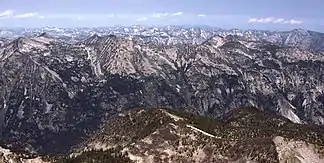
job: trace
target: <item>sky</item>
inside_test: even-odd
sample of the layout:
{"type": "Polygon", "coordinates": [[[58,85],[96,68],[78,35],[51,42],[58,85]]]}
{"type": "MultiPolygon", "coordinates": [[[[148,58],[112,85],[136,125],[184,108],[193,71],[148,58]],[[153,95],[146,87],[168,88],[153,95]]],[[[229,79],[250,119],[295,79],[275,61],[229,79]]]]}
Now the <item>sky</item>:
{"type": "Polygon", "coordinates": [[[59,0],[0,0],[0,27],[41,27],[45,26],[58,27],[84,27],[128,25],[205,25],[228,29],[254,29],[277,30],[289,30],[299,28],[307,29],[324,32],[324,0],[158,0],[59,0]]]}

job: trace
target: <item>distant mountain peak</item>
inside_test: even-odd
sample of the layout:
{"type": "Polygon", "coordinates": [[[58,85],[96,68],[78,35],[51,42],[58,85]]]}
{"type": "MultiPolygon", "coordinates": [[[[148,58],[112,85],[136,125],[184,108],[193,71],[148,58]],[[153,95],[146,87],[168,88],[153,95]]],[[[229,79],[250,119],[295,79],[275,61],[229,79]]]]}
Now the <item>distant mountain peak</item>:
{"type": "Polygon", "coordinates": [[[97,34],[93,34],[93,35],[86,39],[84,42],[88,44],[97,42],[97,41],[101,40],[101,37],[97,34]]]}
{"type": "Polygon", "coordinates": [[[36,37],[41,37],[50,39],[54,39],[54,37],[47,32],[44,32],[42,33],[36,37]]]}
{"type": "Polygon", "coordinates": [[[294,33],[307,34],[309,34],[309,31],[305,29],[297,28],[299,29],[295,29],[291,31],[294,33]]]}
{"type": "Polygon", "coordinates": [[[113,34],[108,35],[109,38],[117,38],[117,36],[113,34]]]}
{"type": "Polygon", "coordinates": [[[309,31],[309,30],[301,28],[298,28],[291,30],[294,31],[304,32],[307,31],[305,32],[309,31]]]}

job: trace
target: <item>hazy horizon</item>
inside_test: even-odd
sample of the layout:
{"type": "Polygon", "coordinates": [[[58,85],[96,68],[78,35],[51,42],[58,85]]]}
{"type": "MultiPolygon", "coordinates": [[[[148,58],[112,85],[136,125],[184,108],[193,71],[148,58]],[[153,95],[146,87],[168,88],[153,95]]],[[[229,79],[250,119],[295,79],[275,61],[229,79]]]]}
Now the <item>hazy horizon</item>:
{"type": "Polygon", "coordinates": [[[121,0],[117,1],[111,0],[71,0],[65,1],[61,0],[51,1],[30,0],[26,1],[14,0],[4,0],[0,8],[0,26],[5,27],[42,27],[46,26],[65,27],[84,27],[113,26],[120,25],[127,26],[135,24],[144,25],[181,25],[185,24],[196,25],[207,25],[220,28],[229,29],[254,29],[277,30],[290,30],[299,28],[317,31],[324,32],[324,13],[321,6],[324,6],[324,1],[318,0],[284,0],[261,1],[249,0],[228,0],[224,1],[218,0],[207,0],[203,1],[193,0],[180,0],[176,1],[170,0],[159,1],[153,0],[121,0]]]}
{"type": "Polygon", "coordinates": [[[28,29],[32,30],[48,28],[49,29],[82,29],[87,28],[91,29],[102,28],[112,28],[112,29],[120,27],[125,27],[127,28],[136,26],[150,28],[155,28],[153,27],[161,28],[169,26],[185,28],[203,28],[201,29],[207,28],[223,30],[229,31],[232,30],[239,30],[243,31],[252,30],[266,31],[275,32],[283,32],[297,30],[304,30],[322,33],[324,33],[324,31],[319,31],[303,28],[283,29],[263,29],[243,28],[223,28],[215,26],[205,25],[180,25],[182,24],[176,25],[141,25],[136,24],[132,25],[123,25],[103,26],[96,26],[72,27],[60,27],[52,26],[32,27],[10,27],[0,26],[0,29],[9,30],[15,30],[20,29],[18,30],[28,29]]]}

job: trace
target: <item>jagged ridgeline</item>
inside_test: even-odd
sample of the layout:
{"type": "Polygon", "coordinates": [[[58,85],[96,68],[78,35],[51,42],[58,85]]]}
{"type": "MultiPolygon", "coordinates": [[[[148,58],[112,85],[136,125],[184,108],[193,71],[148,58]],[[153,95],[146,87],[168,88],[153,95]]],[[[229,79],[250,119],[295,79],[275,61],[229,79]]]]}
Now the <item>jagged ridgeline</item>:
{"type": "MultiPolygon", "coordinates": [[[[275,115],[282,116],[297,124],[323,125],[324,121],[323,104],[323,66],[324,56],[322,52],[307,51],[303,48],[285,46],[264,41],[250,41],[241,37],[229,36],[224,37],[217,35],[198,45],[194,44],[161,45],[138,42],[113,35],[105,36],[95,35],[83,41],[75,43],[65,43],[45,33],[37,37],[19,38],[0,47],[0,117],[1,139],[3,144],[13,149],[22,149],[29,152],[46,155],[54,155],[66,153],[71,150],[72,146],[84,143],[90,136],[115,115],[133,108],[168,108],[199,116],[222,117],[235,109],[245,108],[252,106],[275,115]]],[[[292,140],[291,133],[301,136],[305,133],[302,141],[319,144],[308,139],[309,130],[302,127],[295,128],[294,132],[274,132],[270,125],[270,131],[265,131],[242,129],[247,137],[256,136],[273,148],[273,136],[281,136],[292,140]],[[268,136],[265,141],[264,135],[268,136]],[[298,135],[295,131],[302,133],[298,135]]],[[[230,129],[218,128],[219,134],[222,139],[236,131],[230,129]]],[[[154,132],[157,128],[148,127],[149,131],[143,131],[144,135],[154,132]]],[[[199,128],[206,132],[215,133],[208,128],[199,128]]],[[[121,138],[120,142],[132,142],[127,138],[121,138]]],[[[246,121],[237,121],[238,125],[242,125],[246,121]]],[[[290,140],[274,139],[279,141],[290,142],[290,140]]],[[[316,126],[319,130],[313,132],[320,132],[322,127],[316,126]]],[[[138,140],[144,137],[139,136],[133,139],[138,140]]],[[[257,119],[253,123],[263,123],[257,119]]],[[[275,122],[279,125],[283,122],[275,122]]]]}
{"type": "Polygon", "coordinates": [[[43,28],[25,29],[24,28],[16,29],[1,28],[0,39],[0,46],[17,38],[22,36],[27,37],[35,36],[45,34],[62,41],[72,43],[82,41],[94,33],[101,35],[107,35],[112,34],[142,43],[148,43],[173,45],[182,43],[195,44],[200,44],[213,36],[218,35],[224,36],[233,35],[240,37],[247,40],[256,41],[264,40],[269,42],[286,46],[297,46],[305,50],[318,51],[324,51],[324,34],[318,32],[301,29],[297,29],[290,31],[278,31],[256,30],[244,30],[234,29],[228,30],[210,27],[195,27],[175,26],[171,25],[162,27],[151,27],[134,25],[132,26],[100,27],[86,28],[51,28],[47,27],[43,28]]]}

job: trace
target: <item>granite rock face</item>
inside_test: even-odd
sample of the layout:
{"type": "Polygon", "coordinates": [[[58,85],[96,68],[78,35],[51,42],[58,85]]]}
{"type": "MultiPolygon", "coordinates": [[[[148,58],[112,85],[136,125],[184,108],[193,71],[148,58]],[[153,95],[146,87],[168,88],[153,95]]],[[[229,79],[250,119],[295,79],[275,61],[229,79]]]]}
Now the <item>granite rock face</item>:
{"type": "Polygon", "coordinates": [[[294,123],[324,125],[323,65],[324,53],[311,51],[303,48],[284,46],[266,41],[258,41],[235,36],[226,36],[216,35],[198,44],[188,44],[166,45],[138,42],[113,35],[101,36],[95,35],[81,42],[73,43],[66,43],[45,34],[35,37],[19,38],[0,47],[0,117],[1,141],[15,148],[25,148],[26,151],[44,154],[55,154],[68,151],[73,145],[78,144],[88,135],[99,126],[121,111],[136,108],[172,108],[199,115],[219,117],[235,109],[253,106],[285,117],[294,123]]]}

